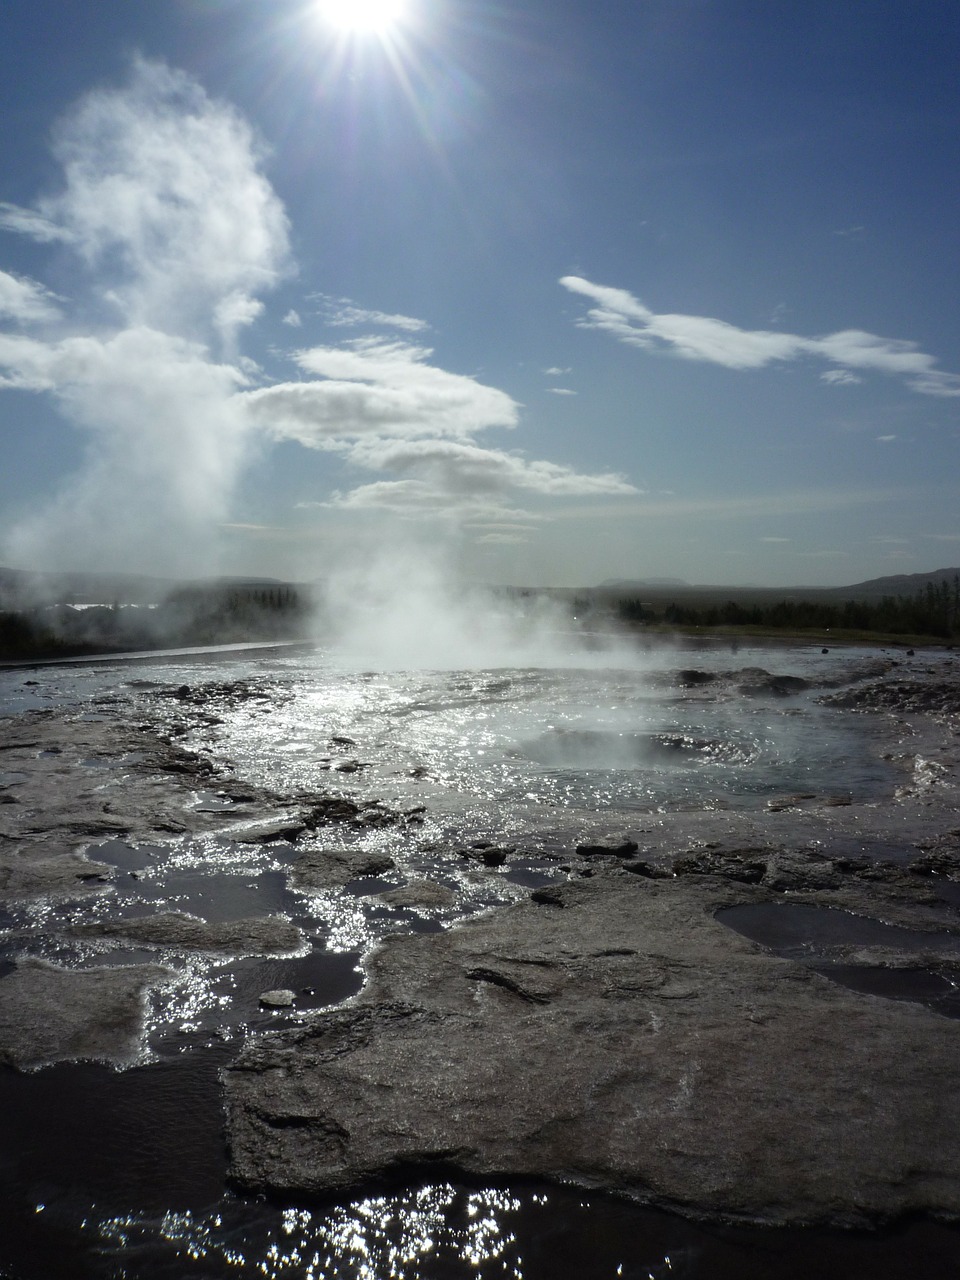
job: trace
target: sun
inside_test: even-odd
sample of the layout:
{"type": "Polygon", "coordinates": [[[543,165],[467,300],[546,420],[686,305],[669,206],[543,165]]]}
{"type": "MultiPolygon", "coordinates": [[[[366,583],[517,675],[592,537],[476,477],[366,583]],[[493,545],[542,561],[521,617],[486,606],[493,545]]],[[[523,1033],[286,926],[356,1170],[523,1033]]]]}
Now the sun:
{"type": "Polygon", "coordinates": [[[361,34],[384,35],[402,21],[407,7],[406,0],[316,0],[316,9],[322,19],[344,34],[361,34]]]}

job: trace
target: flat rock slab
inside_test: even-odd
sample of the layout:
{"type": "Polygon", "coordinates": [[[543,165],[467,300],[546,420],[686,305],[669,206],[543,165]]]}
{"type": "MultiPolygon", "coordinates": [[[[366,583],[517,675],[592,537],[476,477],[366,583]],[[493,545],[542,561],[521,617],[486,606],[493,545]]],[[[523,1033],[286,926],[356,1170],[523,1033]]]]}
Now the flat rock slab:
{"type": "Polygon", "coordinates": [[[22,1069],[34,1068],[60,1061],[97,1060],[120,1066],[130,1065],[141,1049],[148,990],[175,975],[163,966],[145,965],[77,970],[64,969],[41,960],[24,959],[0,983],[0,1063],[22,1069]]]}
{"type": "Polygon", "coordinates": [[[352,880],[372,876],[379,876],[390,872],[396,867],[393,859],[389,854],[361,849],[342,849],[316,848],[305,851],[289,868],[289,879],[292,886],[306,891],[341,887],[352,880]]]}
{"type": "Polygon", "coordinates": [[[0,837],[0,897],[9,902],[43,895],[60,896],[74,896],[84,891],[101,889],[116,876],[115,869],[109,865],[91,860],[75,849],[58,844],[54,841],[20,842],[0,837]]]}
{"type": "Polygon", "coordinates": [[[250,1191],[322,1194],[430,1168],[477,1177],[528,1176],[617,1192],[635,1200],[732,1220],[860,1225],[915,1211],[960,1216],[960,1025],[920,1006],[846,991],[801,964],[778,958],[714,920],[718,907],[761,898],[762,889],[694,877],[656,881],[613,870],[560,888],[550,901],[523,903],[443,933],[390,937],[371,961],[369,986],[353,1005],[320,1015],[310,1025],[251,1040],[224,1076],[232,1177],[250,1191]]]}
{"type": "Polygon", "coordinates": [[[186,913],[164,912],[148,916],[116,920],[106,920],[76,927],[71,931],[77,936],[92,936],[133,941],[141,944],[189,951],[243,955],[260,955],[295,952],[304,945],[303,933],[287,919],[280,917],[257,917],[225,922],[208,922],[186,913]]]}

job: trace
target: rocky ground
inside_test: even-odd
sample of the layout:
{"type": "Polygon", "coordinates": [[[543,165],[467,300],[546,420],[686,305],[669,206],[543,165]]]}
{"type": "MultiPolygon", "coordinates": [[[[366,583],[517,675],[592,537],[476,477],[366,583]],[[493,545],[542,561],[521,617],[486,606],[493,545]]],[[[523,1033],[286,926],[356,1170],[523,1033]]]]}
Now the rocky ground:
{"type": "MultiPolygon", "coordinates": [[[[914,1212],[960,1217],[960,815],[960,676],[952,654],[823,692],[844,714],[871,716],[881,749],[899,769],[900,785],[886,800],[859,804],[840,794],[778,796],[764,811],[663,815],[639,828],[605,830],[599,816],[557,863],[556,881],[509,905],[438,932],[388,935],[366,960],[366,986],[339,1008],[299,1015],[275,1033],[249,1037],[223,1079],[232,1177],[248,1191],[321,1194],[438,1171],[462,1177],[522,1176],[602,1189],[695,1215],[774,1223],[869,1224],[914,1212]]],[[[168,909],[119,918],[108,907],[123,871],[94,853],[106,841],[217,840],[253,850],[283,846],[290,887],[313,891],[391,870],[391,858],[329,834],[385,828],[412,834],[421,815],[335,794],[266,792],[180,744],[182,735],[234,699],[270,698],[257,688],[221,685],[160,691],[177,716],[125,725],[129,705],[101,706],[94,715],[35,712],[1,723],[0,889],[11,909],[0,973],[0,1060],[21,1068],[88,1057],[128,1063],[142,1041],[146,1007],[171,979],[170,963],[188,953],[293,954],[304,945],[300,930],[280,913],[215,920],[168,909]],[[68,958],[91,938],[104,947],[147,948],[135,963],[76,966],[68,958]],[[78,899],[107,904],[80,919],[53,908],[78,899]],[[198,788],[209,789],[219,803],[197,806],[198,788]]],[[[384,889],[384,901],[448,909],[452,890],[438,878],[418,875],[384,889]]],[[[468,849],[473,875],[497,877],[516,852],[490,841],[468,849]]],[[[789,698],[796,690],[784,676],[743,684],[789,698]]],[[[677,685],[707,683],[710,673],[681,672],[677,685]]]]}

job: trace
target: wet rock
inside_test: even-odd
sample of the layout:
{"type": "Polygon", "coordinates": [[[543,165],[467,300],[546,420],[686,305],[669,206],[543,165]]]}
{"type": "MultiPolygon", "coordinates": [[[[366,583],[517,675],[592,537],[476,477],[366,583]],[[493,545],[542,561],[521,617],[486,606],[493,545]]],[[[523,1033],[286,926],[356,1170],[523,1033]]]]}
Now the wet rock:
{"type": "Polygon", "coordinates": [[[443,908],[455,905],[457,895],[447,885],[433,881],[417,880],[403,886],[385,891],[377,895],[379,901],[391,906],[405,908],[443,908]]]}
{"type": "Polygon", "coordinates": [[[59,1061],[94,1060],[127,1066],[140,1052],[149,990],[173,976],[171,970],[151,965],[75,970],[65,969],[38,959],[21,959],[12,973],[0,980],[0,1062],[26,1070],[59,1061]]]}
{"type": "Polygon", "coordinates": [[[43,895],[72,896],[79,892],[98,890],[115,877],[115,869],[106,864],[90,860],[73,848],[46,841],[11,842],[0,843],[0,895],[9,900],[24,899],[43,895]]]}
{"type": "Polygon", "coordinates": [[[590,858],[604,857],[623,858],[631,856],[638,851],[639,845],[634,841],[625,838],[624,840],[607,843],[583,844],[577,845],[575,851],[579,857],[590,858]]]}
{"type": "Polygon", "coordinates": [[[538,904],[559,907],[566,907],[565,885],[548,885],[534,890],[531,894],[531,902],[538,904]]]}
{"type": "Polygon", "coordinates": [[[748,884],[761,882],[766,872],[769,849],[706,849],[686,854],[674,860],[672,869],[675,876],[715,876],[748,884]]]}
{"type": "Polygon", "coordinates": [[[162,947],[177,951],[211,952],[239,955],[259,955],[296,952],[303,944],[303,935],[299,929],[283,917],[259,917],[226,922],[208,922],[188,914],[169,912],[129,919],[99,921],[91,924],[76,926],[71,932],[76,936],[97,937],[128,940],[143,945],[162,947]]]}
{"type": "Polygon", "coordinates": [[[747,676],[746,681],[738,686],[738,692],[749,697],[771,695],[782,697],[794,695],[809,688],[811,683],[804,678],[788,675],[773,675],[759,668],[741,673],[747,676]]]}
{"type": "Polygon", "coordinates": [[[396,864],[388,854],[360,849],[332,849],[320,848],[306,851],[291,866],[288,873],[291,885],[300,889],[323,889],[340,887],[352,880],[372,876],[380,876],[393,870],[396,864]]]}
{"type": "Polygon", "coordinates": [[[319,1015],[309,1026],[250,1041],[224,1077],[232,1176],[247,1190],[285,1195],[334,1193],[406,1169],[445,1167],[468,1177],[528,1176],[610,1189],[633,1199],[736,1220],[862,1225],[917,1210],[960,1215],[960,1071],[956,1023],[917,1005],[850,992],[798,963],[769,954],[712,919],[718,906],[752,890],[683,879],[654,883],[613,871],[534,895],[565,910],[524,903],[439,934],[389,937],[370,963],[369,984],[353,1006],[319,1015]]]}
{"type": "Polygon", "coordinates": [[[307,826],[307,819],[302,814],[289,814],[278,817],[270,818],[225,829],[224,833],[229,839],[242,843],[250,843],[265,844],[280,841],[294,842],[303,833],[307,826]]]}
{"type": "Polygon", "coordinates": [[[295,993],[288,989],[273,989],[262,993],[259,997],[259,1005],[269,1008],[280,1009],[293,1007],[296,999],[295,993]]]}
{"type": "Polygon", "coordinates": [[[892,710],[902,713],[921,713],[954,714],[960,712],[960,686],[954,681],[917,681],[891,680],[823,696],[820,701],[827,705],[866,711],[892,710]]]}
{"type": "Polygon", "coordinates": [[[762,881],[764,886],[777,892],[829,890],[839,888],[843,882],[843,876],[834,863],[828,859],[800,851],[780,851],[768,858],[762,881]]]}
{"type": "Polygon", "coordinates": [[[657,879],[670,878],[675,874],[671,868],[660,863],[651,861],[642,857],[624,861],[621,865],[623,870],[648,878],[657,879]]]}
{"type": "Polygon", "coordinates": [[[717,678],[715,673],[694,669],[685,669],[677,672],[677,683],[683,687],[694,687],[703,685],[714,682],[717,678]]]}
{"type": "Polygon", "coordinates": [[[460,851],[461,856],[480,863],[488,867],[498,867],[505,864],[508,857],[516,853],[516,846],[499,846],[482,842],[460,851]]]}
{"type": "Polygon", "coordinates": [[[767,802],[767,807],[770,812],[780,812],[786,809],[801,807],[816,798],[815,793],[797,793],[792,795],[773,798],[767,802]]]}

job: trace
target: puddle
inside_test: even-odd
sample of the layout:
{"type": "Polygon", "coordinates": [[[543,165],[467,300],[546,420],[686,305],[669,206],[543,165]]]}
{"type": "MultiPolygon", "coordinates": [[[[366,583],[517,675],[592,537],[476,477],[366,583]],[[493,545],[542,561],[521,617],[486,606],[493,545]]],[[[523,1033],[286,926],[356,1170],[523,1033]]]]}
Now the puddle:
{"type": "Polygon", "coordinates": [[[840,858],[861,859],[873,862],[889,862],[906,867],[917,855],[917,847],[909,842],[898,842],[880,838],[853,836],[836,833],[831,833],[829,840],[811,842],[809,847],[813,850],[834,859],[840,858]]]}
{"type": "Polygon", "coordinates": [[[939,953],[960,959],[960,933],[914,930],[835,909],[796,904],[745,904],[717,911],[715,919],[784,958],[799,960],[826,959],[825,963],[813,964],[815,971],[846,988],[864,994],[919,1003],[946,1017],[960,1018],[960,992],[948,965],[947,972],[928,966],[907,967],[830,963],[830,952],[841,958],[847,950],[874,947],[901,952],[939,953]]]}
{"type": "Polygon", "coordinates": [[[814,966],[819,973],[850,990],[895,1000],[903,1000],[920,1003],[945,1017],[960,1018],[960,988],[954,980],[942,973],[930,968],[893,968],[878,966],[837,965],[814,966]]]}
{"type": "Polygon", "coordinates": [[[356,951],[334,953],[315,948],[308,956],[286,959],[254,957],[242,958],[231,963],[227,972],[213,981],[214,992],[229,996],[232,1006],[231,1021],[239,1019],[249,1023],[261,1020],[269,1025],[275,1018],[337,1004],[359,993],[365,980],[360,965],[362,952],[356,951]],[[292,1009],[282,1010],[280,1015],[272,1015],[261,1008],[259,998],[264,991],[286,989],[294,991],[295,999],[292,1009]]]}
{"type": "Polygon", "coordinates": [[[197,870],[163,872],[154,877],[146,877],[137,881],[136,892],[138,904],[152,904],[158,908],[181,911],[195,915],[210,923],[226,923],[255,916],[289,915],[296,909],[297,899],[288,888],[285,873],[274,870],[241,870],[237,874],[204,872],[197,870]]]}
{"type": "Polygon", "coordinates": [[[144,845],[140,846],[131,845],[119,840],[112,840],[99,845],[90,846],[85,853],[91,862],[103,862],[122,871],[140,871],[156,865],[158,859],[166,855],[169,851],[159,846],[144,845]]]}
{"type": "Polygon", "coordinates": [[[960,955],[960,932],[914,930],[836,909],[788,903],[760,904],[744,904],[719,910],[715,917],[720,923],[787,958],[806,959],[831,950],[865,947],[881,947],[897,951],[934,952],[960,955]]]}

